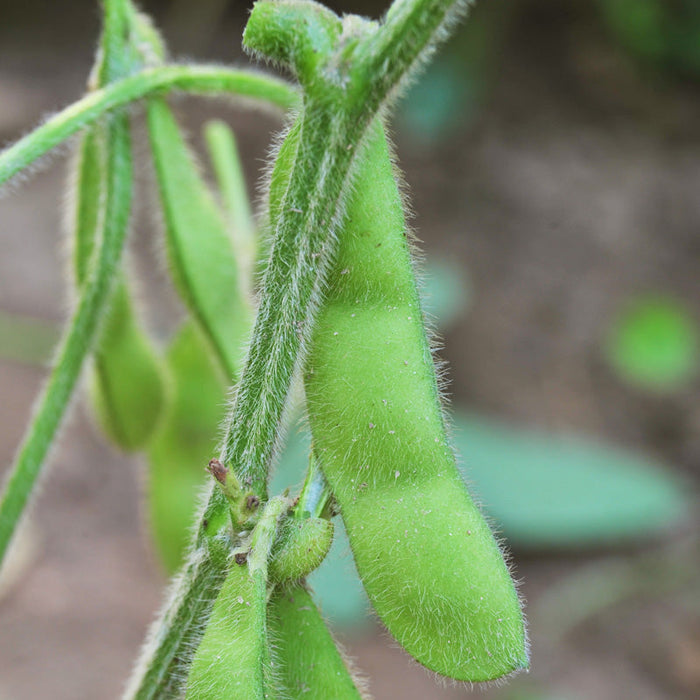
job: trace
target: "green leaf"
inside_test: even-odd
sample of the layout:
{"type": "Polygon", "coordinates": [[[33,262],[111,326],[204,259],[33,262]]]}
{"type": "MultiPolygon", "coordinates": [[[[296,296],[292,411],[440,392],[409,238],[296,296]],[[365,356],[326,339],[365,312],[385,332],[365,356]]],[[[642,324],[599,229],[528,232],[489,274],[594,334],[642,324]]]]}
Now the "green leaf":
{"type": "Polygon", "coordinates": [[[688,502],[681,484],[665,467],[642,455],[568,435],[555,436],[511,427],[473,414],[459,413],[455,421],[453,439],[465,465],[463,471],[485,510],[502,530],[507,540],[517,546],[538,548],[588,546],[643,539],[676,525],[685,514],[688,502]]]}
{"type": "Polygon", "coordinates": [[[700,333],[696,323],[684,305],[672,298],[659,295],[634,298],[621,313],[609,331],[607,346],[608,360],[623,379],[642,388],[660,391],[678,389],[696,375],[700,364],[700,333]]]}

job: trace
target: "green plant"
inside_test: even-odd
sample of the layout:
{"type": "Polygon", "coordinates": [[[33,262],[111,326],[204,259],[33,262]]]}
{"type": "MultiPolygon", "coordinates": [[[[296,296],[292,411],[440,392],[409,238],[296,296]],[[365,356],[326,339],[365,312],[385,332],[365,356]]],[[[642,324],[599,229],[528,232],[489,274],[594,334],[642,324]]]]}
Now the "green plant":
{"type": "Polygon", "coordinates": [[[208,461],[212,477],[184,563],[132,677],[127,698],[298,697],[357,697],[360,693],[303,582],[327,553],[333,531],[328,521],[340,509],[364,583],[379,614],[400,643],[422,664],[443,675],[472,682],[497,678],[527,666],[525,631],[519,601],[495,540],[459,478],[445,434],[436,381],[406,241],[402,206],[382,126],[396,94],[468,6],[457,0],[396,0],[381,23],[333,13],[312,1],[257,2],[243,36],[246,49],[293,70],[301,89],[257,72],[167,64],[163,44],[148,20],[126,0],[104,0],[104,30],[88,95],[0,154],[0,185],[79,129],[85,129],[76,164],[75,266],[79,300],[60,347],[57,360],[0,501],[0,558],[26,505],[88,353],[96,358],[95,402],[107,433],[125,449],[146,448],[150,459],[149,499],[156,538],[171,569],[180,560],[183,536],[203,465],[208,461]],[[272,171],[266,237],[256,246],[231,135],[219,125],[206,131],[224,203],[222,212],[204,183],[163,95],[171,91],[241,95],[291,110],[290,126],[272,171]],[[123,107],[144,98],[171,272],[189,315],[163,360],[139,326],[120,259],[130,215],[132,169],[129,118],[123,107]],[[298,498],[268,494],[269,469],[281,440],[296,371],[304,371],[309,418],[314,440],[304,484],[298,498]],[[211,459],[210,402],[219,401],[221,380],[236,385],[219,459],[211,459]],[[249,302],[255,260],[264,271],[254,323],[249,302]],[[184,434],[200,405],[207,415],[191,440],[184,434]],[[377,372],[353,351],[383,352],[377,372]]]}

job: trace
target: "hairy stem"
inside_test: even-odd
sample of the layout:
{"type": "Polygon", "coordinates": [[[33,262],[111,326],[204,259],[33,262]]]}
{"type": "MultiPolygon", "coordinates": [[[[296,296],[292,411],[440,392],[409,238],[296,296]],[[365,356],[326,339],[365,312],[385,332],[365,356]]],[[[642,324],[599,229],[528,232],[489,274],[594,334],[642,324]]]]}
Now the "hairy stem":
{"type": "Polygon", "coordinates": [[[179,91],[201,95],[230,95],[247,98],[285,110],[289,109],[298,103],[298,93],[287,82],[257,72],[214,66],[170,65],[147,69],[90,93],[49,119],[35,130],[0,153],[0,186],[74,134],[92,123],[106,113],[129,104],[153,93],[179,91]]]}
{"type": "Polygon", "coordinates": [[[103,315],[121,255],[129,218],[132,182],[129,126],[126,114],[118,114],[113,117],[109,126],[110,149],[108,155],[104,226],[95,257],[94,265],[82,289],[78,304],[59,349],[55,365],[39,402],[37,410],[20,448],[0,501],[0,559],[1,563],[15,528],[25,508],[55,434],[61,422],[86,357],[95,338],[99,322],[103,315]]]}
{"type": "Polygon", "coordinates": [[[181,687],[187,676],[189,663],[202,637],[217,594],[226,577],[228,560],[224,553],[230,548],[226,541],[212,542],[203,540],[192,552],[179,577],[175,579],[167,602],[160,616],[153,624],[138,664],[123,696],[124,700],[165,700],[179,696],[181,687]]]}
{"type": "Polygon", "coordinates": [[[361,41],[354,53],[356,60],[352,73],[360,78],[374,75],[375,79],[363,83],[367,101],[375,108],[387,100],[411,75],[414,71],[429,59],[437,43],[446,39],[452,27],[467,10],[474,0],[395,0],[388,11],[381,30],[361,41]]]}
{"type": "Polygon", "coordinates": [[[274,243],[263,283],[261,301],[238,392],[229,415],[227,433],[221,459],[264,499],[269,464],[279,435],[279,428],[295,368],[304,360],[304,342],[313,327],[325,279],[336,249],[336,231],[342,220],[344,197],[350,187],[352,166],[369,125],[389,93],[419,61],[421,54],[430,48],[444,30],[448,19],[464,4],[456,0],[411,0],[400,3],[385,25],[356,39],[351,60],[344,56],[348,80],[343,79],[339,54],[345,48],[334,50],[340,28],[325,11],[317,25],[307,19],[317,8],[300,2],[297,16],[293,4],[263,2],[256,5],[244,35],[244,44],[253,51],[273,50],[272,58],[288,60],[304,83],[313,87],[305,93],[300,122],[299,144],[289,183],[274,228],[274,243]],[[295,46],[280,50],[277,38],[295,35],[295,46]],[[371,52],[383,65],[365,64],[364,52],[371,52]],[[313,26],[313,33],[305,38],[298,26],[313,26]],[[405,34],[404,40],[395,34],[400,26],[405,34]],[[319,40],[318,34],[327,31],[326,39],[319,40]],[[369,65],[376,73],[366,72],[369,65]]]}

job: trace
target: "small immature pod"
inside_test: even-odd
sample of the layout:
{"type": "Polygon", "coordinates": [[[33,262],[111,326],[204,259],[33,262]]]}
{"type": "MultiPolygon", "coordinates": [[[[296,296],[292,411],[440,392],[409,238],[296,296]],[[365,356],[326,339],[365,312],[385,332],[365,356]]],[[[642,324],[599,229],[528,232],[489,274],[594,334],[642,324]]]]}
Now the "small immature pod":
{"type": "Polygon", "coordinates": [[[374,123],[347,205],[347,220],[340,234],[340,248],[310,344],[305,376],[308,415],[317,459],[341,509],[360,577],[377,613],[397,641],[418,661],[440,674],[460,680],[487,681],[528,666],[523,619],[516,591],[498,546],[478,508],[474,505],[456,468],[455,457],[447,441],[433,361],[424,330],[422,312],[411,263],[401,199],[381,122],[374,123]]]}
{"type": "Polygon", "coordinates": [[[281,528],[278,539],[273,547],[271,559],[269,563],[269,574],[271,581],[278,582],[299,581],[320,566],[330,548],[333,537],[333,525],[328,519],[311,517],[302,519],[292,518],[287,518],[281,528]]]}
{"type": "Polygon", "coordinates": [[[302,584],[287,587],[282,586],[273,593],[268,606],[269,637],[273,646],[272,658],[278,682],[284,689],[291,700],[358,700],[365,695],[357,689],[360,684],[354,679],[314,603],[311,595],[302,584]]]}

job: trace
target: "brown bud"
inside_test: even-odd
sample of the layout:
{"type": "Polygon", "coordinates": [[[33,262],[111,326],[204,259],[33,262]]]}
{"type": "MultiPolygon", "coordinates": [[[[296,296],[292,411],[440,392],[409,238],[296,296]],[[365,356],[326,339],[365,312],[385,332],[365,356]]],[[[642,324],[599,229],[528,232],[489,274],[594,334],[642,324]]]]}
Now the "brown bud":
{"type": "Polygon", "coordinates": [[[227,475],[229,470],[217,459],[213,459],[209,461],[207,469],[213,477],[217,479],[221,484],[225,484],[227,475]]]}

